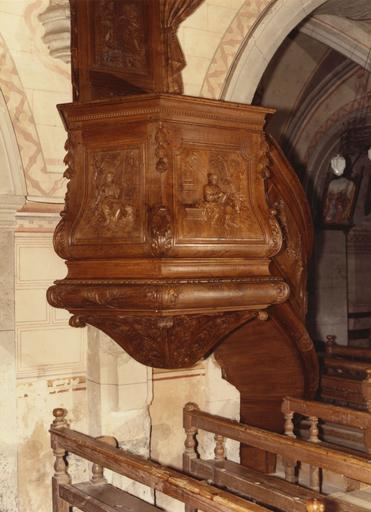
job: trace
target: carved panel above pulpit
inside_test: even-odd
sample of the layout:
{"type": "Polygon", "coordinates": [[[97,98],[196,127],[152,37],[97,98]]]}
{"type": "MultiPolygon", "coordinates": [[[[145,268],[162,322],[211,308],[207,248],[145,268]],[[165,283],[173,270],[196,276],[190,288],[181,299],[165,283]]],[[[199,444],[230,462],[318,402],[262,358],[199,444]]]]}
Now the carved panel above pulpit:
{"type": "Polygon", "coordinates": [[[176,35],[179,24],[187,18],[204,0],[70,0],[71,12],[71,46],[73,91],[75,100],[84,101],[101,98],[131,94],[161,92],[181,94],[183,90],[181,72],[185,65],[185,59],[176,35]]]}
{"type": "Polygon", "coordinates": [[[262,127],[270,110],[203,99],[165,95],[143,95],[117,99],[62,105],[60,111],[69,134],[66,159],[69,182],[65,209],[55,234],[55,250],[67,262],[68,276],[49,289],[48,298],[53,306],[66,308],[73,314],[72,325],[92,324],[106,332],[138,360],[151,366],[179,367],[192,365],[211,350],[222,338],[269,306],[287,300],[289,289],[283,278],[270,275],[270,259],[280,250],[282,243],[281,230],[267,199],[266,184],[269,174],[268,147],[262,127]]]}

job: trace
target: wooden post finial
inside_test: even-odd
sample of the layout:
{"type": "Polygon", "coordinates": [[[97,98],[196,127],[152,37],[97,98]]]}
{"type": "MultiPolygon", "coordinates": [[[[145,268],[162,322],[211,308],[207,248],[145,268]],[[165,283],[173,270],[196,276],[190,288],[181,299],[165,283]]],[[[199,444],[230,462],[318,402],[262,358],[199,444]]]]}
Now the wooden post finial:
{"type": "Polygon", "coordinates": [[[53,408],[53,413],[54,419],[52,425],[54,428],[58,428],[67,427],[68,425],[66,418],[67,414],[67,410],[63,408],[55,408],[54,410],[53,408]]]}
{"type": "Polygon", "coordinates": [[[194,410],[199,410],[199,406],[195,403],[191,402],[189,402],[184,406],[184,410],[187,412],[196,411],[194,410]]]}
{"type": "Polygon", "coordinates": [[[315,498],[311,499],[308,499],[306,502],[306,511],[309,512],[324,512],[325,510],[325,505],[322,501],[315,498]]]}
{"type": "Polygon", "coordinates": [[[326,336],[326,340],[325,344],[326,350],[327,353],[331,354],[332,348],[336,346],[337,345],[336,340],[336,335],[334,335],[330,334],[326,336]]]}

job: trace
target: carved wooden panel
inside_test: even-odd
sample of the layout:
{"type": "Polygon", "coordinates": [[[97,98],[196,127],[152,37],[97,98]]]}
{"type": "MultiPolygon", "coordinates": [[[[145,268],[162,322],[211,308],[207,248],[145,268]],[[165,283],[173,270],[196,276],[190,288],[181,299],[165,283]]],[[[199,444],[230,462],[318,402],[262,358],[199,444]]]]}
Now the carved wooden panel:
{"type": "Polygon", "coordinates": [[[89,151],[87,155],[87,161],[84,179],[86,192],[85,201],[82,205],[82,214],[74,229],[73,243],[96,244],[98,238],[100,244],[110,244],[115,243],[136,242],[140,243],[144,241],[144,224],[145,214],[143,206],[144,202],[143,148],[138,145],[134,145],[116,150],[89,151]]]}
{"type": "Polygon", "coordinates": [[[69,181],[65,207],[54,238],[56,251],[67,260],[68,276],[49,289],[47,300],[56,307],[65,307],[74,315],[70,325],[89,323],[102,329],[141,362],[158,367],[178,367],[192,365],[211,350],[228,332],[269,306],[286,301],[290,291],[283,277],[272,275],[270,271],[271,258],[280,251],[282,244],[281,228],[267,197],[269,169],[268,148],[262,125],[269,110],[202,99],[159,95],[146,95],[97,102],[62,105],[60,110],[69,133],[66,161],[69,181]]]}
{"type": "Polygon", "coordinates": [[[71,57],[74,100],[80,101],[139,93],[159,92],[182,93],[183,89],[181,72],[185,65],[185,60],[176,35],[179,24],[201,4],[204,0],[70,0],[71,12],[71,57]]]}
{"type": "Polygon", "coordinates": [[[209,243],[213,241],[223,240],[236,242],[251,239],[262,239],[263,235],[250,201],[250,194],[253,169],[251,160],[246,156],[240,153],[238,147],[234,150],[216,149],[215,147],[199,146],[188,144],[179,154],[176,161],[177,186],[180,193],[177,199],[177,209],[180,219],[179,242],[209,243]]]}
{"type": "Polygon", "coordinates": [[[148,1],[144,0],[128,0],[124,2],[115,0],[102,0],[98,2],[93,1],[91,6],[94,23],[94,64],[118,70],[124,69],[128,72],[146,74],[149,63],[148,49],[146,47],[146,34],[148,34],[148,12],[147,7],[148,1]]]}

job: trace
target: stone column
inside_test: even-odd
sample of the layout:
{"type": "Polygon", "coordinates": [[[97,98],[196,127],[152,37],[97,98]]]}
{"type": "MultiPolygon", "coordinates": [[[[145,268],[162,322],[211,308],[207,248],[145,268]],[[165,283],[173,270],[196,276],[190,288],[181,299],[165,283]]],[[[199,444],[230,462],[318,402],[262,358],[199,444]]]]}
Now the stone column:
{"type": "Polygon", "coordinates": [[[1,376],[0,399],[0,419],[2,417],[0,433],[0,510],[6,512],[14,512],[18,511],[17,500],[17,432],[16,409],[16,352],[15,329],[15,294],[14,290],[15,262],[15,247],[14,242],[15,220],[15,211],[24,204],[24,196],[9,196],[0,194],[0,286],[1,290],[0,297],[0,372],[1,376]]]}
{"type": "MultiPolygon", "coordinates": [[[[149,407],[152,400],[152,369],[137,362],[105,334],[88,325],[87,387],[88,397],[89,432],[92,436],[111,435],[117,439],[121,447],[139,455],[149,457],[150,451],[151,421],[149,411],[149,407]]],[[[150,489],[115,474],[110,477],[112,483],[128,491],[149,502],[153,502],[153,496],[150,489]]]]}
{"type": "Polygon", "coordinates": [[[312,278],[309,283],[310,291],[308,320],[312,336],[317,340],[325,340],[328,334],[336,335],[338,343],[344,345],[348,344],[348,328],[347,263],[346,234],[339,230],[326,230],[317,234],[312,266],[313,270],[312,278]]]}

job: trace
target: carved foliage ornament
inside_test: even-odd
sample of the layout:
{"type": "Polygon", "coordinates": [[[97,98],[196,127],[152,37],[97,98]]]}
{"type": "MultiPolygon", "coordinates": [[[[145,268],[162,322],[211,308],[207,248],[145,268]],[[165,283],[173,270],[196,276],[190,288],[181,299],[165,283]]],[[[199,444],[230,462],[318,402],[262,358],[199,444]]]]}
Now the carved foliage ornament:
{"type": "Polygon", "coordinates": [[[169,137],[167,131],[160,125],[157,130],[155,136],[155,140],[156,172],[163,173],[168,170],[169,162],[169,152],[168,148],[169,144],[169,137]]]}
{"type": "Polygon", "coordinates": [[[172,240],[173,238],[171,216],[169,210],[165,206],[157,205],[150,208],[149,213],[150,238],[151,242],[151,248],[153,255],[158,257],[166,255],[172,247],[172,240]]]}
{"type": "Polygon", "coordinates": [[[70,320],[71,325],[81,327],[88,323],[100,329],[113,338],[132,356],[140,362],[149,366],[170,368],[191,367],[202,357],[210,351],[215,344],[231,331],[256,316],[255,312],[232,312],[206,315],[188,315],[166,316],[158,318],[153,316],[126,316],[121,322],[119,317],[113,318],[98,318],[94,316],[76,315],[70,320]]]}
{"type": "Polygon", "coordinates": [[[181,72],[186,64],[185,58],[183,52],[176,35],[179,25],[197,9],[203,2],[203,0],[161,0],[161,23],[164,28],[165,42],[165,69],[167,74],[166,79],[166,92],[181,94],[183,93],[183,86],[181,72]]]}

